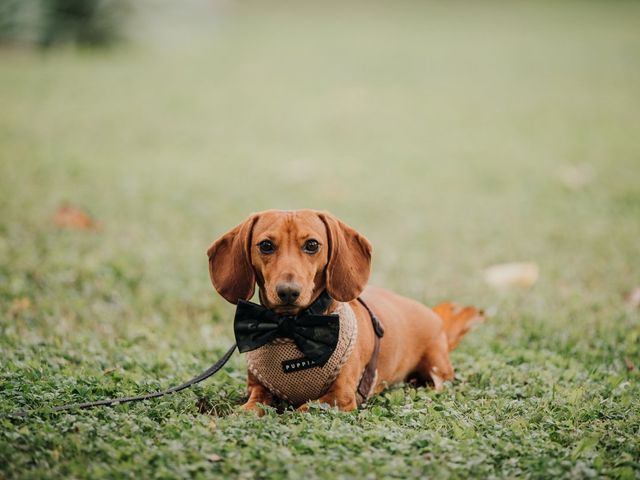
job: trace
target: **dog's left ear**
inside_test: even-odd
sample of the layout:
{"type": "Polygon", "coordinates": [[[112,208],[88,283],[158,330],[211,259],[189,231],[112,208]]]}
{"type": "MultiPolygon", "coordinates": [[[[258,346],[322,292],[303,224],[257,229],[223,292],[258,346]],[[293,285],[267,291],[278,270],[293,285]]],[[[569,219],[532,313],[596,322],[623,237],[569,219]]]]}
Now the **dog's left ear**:
{"type": "Polygon", "coordinates": [[[326,289],[330,296],[337,301],[346,302],[353,300],[358,297],[365,287],[370,274],[372,246],[366,238],[331,214],[327,213],[319,213],[320,218],[326,226],[329,242],[329,258],[326,270],[326,289]]]}
{"type": "Polygon", "coordinates": [[[242,223],[220,237],[211,245],[207,252],[209,260],[209,271],[212,284],[219,294],[231,303],[237,304],[239,299],[248,300],[253,296],[256,280],[250,257],[250,244],[253,227],[258,217],[255,213],[242,223]]]}

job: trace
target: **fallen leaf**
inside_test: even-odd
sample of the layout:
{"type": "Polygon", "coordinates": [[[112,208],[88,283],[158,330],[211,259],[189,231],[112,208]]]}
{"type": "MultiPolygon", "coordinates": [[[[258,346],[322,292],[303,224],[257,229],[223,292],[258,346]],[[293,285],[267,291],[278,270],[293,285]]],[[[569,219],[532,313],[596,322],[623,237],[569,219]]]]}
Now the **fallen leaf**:
{"type": "Polygon", "coordinates": [[[632,289],[626,297],[626,303],[627,307],[632,308],[630,309],[640,308],[640,286],[636,286],[633,290],[632,289]]]}
{"type": "Polygon", "coordinates": [[[97,229],[98,226],[94,220],[82,209],[69,205],[62,205],[57,211],[54,216],[53,220],[56,227],[61,229],[84,230],[90,230],[97,229]]]}
{"type": "Polygon", "coordinates": [[[106,375],[111,373],[118,369],[116,368],[118,367],[108,367],[103,370],[103,374],[106,375]]]}
{"type": "Polygon", "coordinates": [[[530,262],[517,262],[513,263],[507,263],[494,265],[487,268],[484,272],[485,281],[491,286],[495,288],[505,288],[512,287],[529,288],[535,284],[539,275],[539,268],[537,264],[530,262]]]}
{"type": "Polygon", "coordinates": [[[214,463],[222,461],[224,459],[219,455],[214,453],[209,455],[208,454],[207,459],[208,461],[214,463]]]}
{"type": "Polygon", "coordinates": [[[587,164],[575,164],[573,165],[565,165],[559,172],[560,179],[565,186],[573,190],[577,190],[582,188],[593,182],[595,178],[595,174],[592,167],[587,164]]]}
{"type": "Polygon", "coordinates": [[[14,317],[27,310],[31,307],[31,303],[28,297],[21,297],[23,298],[14,299],[11,305],[9,310],[9,314],[14,317]]]}
{"type": "Polygon", "coordinates": [[[635,369],[635,365],[633,363],[629,358],[625,356],[624,359],[625,365],[628,372],[632,371],[635,369]]]}

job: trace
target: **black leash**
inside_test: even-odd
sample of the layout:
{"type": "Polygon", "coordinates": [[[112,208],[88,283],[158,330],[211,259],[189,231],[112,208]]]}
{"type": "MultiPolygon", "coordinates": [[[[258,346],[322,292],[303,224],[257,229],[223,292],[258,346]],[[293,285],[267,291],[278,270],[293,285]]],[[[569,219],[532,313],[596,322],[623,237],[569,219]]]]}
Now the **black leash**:
{"type": "MultiPolygon", "coordinates": [[[[147,400],[175,393],[188,388],[210,377],[216,373],[227,363],[237,347],[235,342],[232,347],[218,360],[210,367],[202,373],[183,383],[165,390],[159,391],[137,396],[101,400],[97,401],[64,405],[53,408],[52,411],[56,412],[79,409],[88,409],[100,406],[115,406],[121,404],[147,400]]],[[[29,412],[24,410],[7,414],[6,417],[22,418],[28,416],[29,412]]]]}

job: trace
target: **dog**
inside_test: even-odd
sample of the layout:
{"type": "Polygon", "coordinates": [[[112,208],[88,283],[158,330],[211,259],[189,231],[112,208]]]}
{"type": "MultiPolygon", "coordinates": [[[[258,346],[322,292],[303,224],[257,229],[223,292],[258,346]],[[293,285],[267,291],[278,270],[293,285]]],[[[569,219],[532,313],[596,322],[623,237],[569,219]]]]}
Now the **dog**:
{"type": "MultiPolygon", "coordinates": [[[[207,252],[211,280],[216,292],[233,304],[252,298],[257,284],[262,305],[278,315],[297,315],[326,292],[331,304],[327,311],[334,312],[346,304],[355,318],[357,335],[335,378],[321,395],[295,406],[301,411],[307,411],[310,401],[318,401],[349,412],[360,404],[357,391],[365,370],[375,352],[377,356],[376,373],[366,398],[382,391],[388,386],[409,380],[415,380],[441,391],[445,382],[455,377],[448,353],[455,348],[463,335],[484,318],[483,312],[477,308],[445,303],[431,309],[418,302],[382,288],[367,286],[371,265],[372,245],[364,236],[329,213],[315,210],[299,210],[291,211],[269,210],[250,215],[246,220],[213,242],[207,252]],[[384,336],[377,341],[369,309],[384,327],[384,336]]],[[[279,396],[264,383],[270,383],[249,370],[247,383],[249,396],[242,409],[264,415],[260,405],[272,405],[279,396]]]]}

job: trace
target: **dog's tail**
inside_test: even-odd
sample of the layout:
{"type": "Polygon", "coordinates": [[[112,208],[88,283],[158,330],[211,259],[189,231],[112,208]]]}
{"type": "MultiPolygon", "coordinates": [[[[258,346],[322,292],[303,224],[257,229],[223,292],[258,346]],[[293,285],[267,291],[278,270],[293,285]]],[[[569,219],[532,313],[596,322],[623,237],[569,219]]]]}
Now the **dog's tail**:
{"type": "Polygon", "coordinates": [[[463,336],[481,322],[485,320],[485,315],[483,311],[473,307],[462,307],[453,303],[442,303],[433,308],[433,311],[439,315],[443,322],[443,327],[447,336],[449,351],[451,351],[456,347],[463,336]]]}

